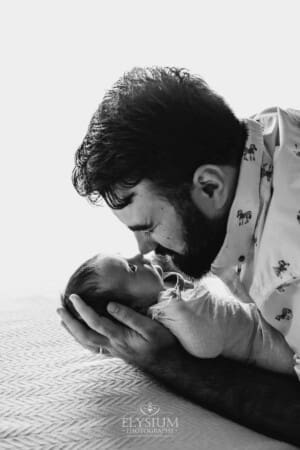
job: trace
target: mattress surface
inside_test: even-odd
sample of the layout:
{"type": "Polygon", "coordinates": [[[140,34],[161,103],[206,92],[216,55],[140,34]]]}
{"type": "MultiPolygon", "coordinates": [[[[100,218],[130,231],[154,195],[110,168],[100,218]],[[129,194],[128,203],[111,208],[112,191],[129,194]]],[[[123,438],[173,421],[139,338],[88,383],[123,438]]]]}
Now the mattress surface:
{"type": "Polygon", "coordinates": [[[0,357],[1,361],[0,380],[1,399],[0,404],[0,449],[92,449],[110,450],[125,449],[163,450],[167,449],[236,450],[288,450],[296,447],[266,437],[223,418],[167,391],[164,387],[150,379],[138,369],[131,366],[116,358],[107,358],[92,354],[77,344],[62,327],[55,311],[59,303],[58,298],[32,297],[10,301],[0,300],[0,357]]]}

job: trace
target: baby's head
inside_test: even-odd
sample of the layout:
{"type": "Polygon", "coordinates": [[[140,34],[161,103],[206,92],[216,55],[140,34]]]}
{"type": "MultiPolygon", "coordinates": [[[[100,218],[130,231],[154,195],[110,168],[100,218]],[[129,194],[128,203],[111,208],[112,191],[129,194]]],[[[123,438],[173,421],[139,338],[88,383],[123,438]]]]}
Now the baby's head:
{"type": "Polygon", "coordinates": [[[112,318],[106,310],[107,305],[111,300],[128,306],[145,315],[149,307],[158,301],[158,297],[160,292],[165,289],[162,270],[159,266],[154,266],[151,262],[140,255],[127,259],[118,255],[110,255],[98,254],[85,262],[77,269],[71,277],[68,283],[64,293],[61,297],[62,304],[73,316],[81,320],[80,316],[73,306],[69,298],[72,293],[76,293],[90,306],[99,314],[112,318]]]}

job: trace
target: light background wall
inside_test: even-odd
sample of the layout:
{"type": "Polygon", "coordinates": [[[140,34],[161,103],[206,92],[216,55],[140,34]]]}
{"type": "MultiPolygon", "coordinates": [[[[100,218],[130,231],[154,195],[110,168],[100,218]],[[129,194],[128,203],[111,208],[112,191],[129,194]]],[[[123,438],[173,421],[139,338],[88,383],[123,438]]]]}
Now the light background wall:
{"type": "Polygon", "coordinates": [[[296,0],[229,0],[225,1],[115,0],[50,0],[27,1],[6,0],[0,4],[0,43],[1,47],[0,118],[1,137],[0,208],[1,226],[0,241],[0,297],[5,300],[21,296],[55,293],[62,289],[70,273],[85,259],[100,251],[120,252],[130,256],[137,249],[133,236],[112,215],[106,208],[92,207],[74,191],[70,179],[74,153],[85,133],[90,119],[105,91],[125,71],[137,65],[174,65],[188,68],[201,76],[228,101],[237,115],[245,117],[272,105],[300,108],[300,2],[296,0]]]}

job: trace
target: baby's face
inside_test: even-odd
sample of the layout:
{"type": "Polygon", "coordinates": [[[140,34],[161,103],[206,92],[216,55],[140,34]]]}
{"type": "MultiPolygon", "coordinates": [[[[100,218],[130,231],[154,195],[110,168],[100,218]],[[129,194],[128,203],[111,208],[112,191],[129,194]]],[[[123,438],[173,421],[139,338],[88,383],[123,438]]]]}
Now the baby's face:
{"type": "Polygon", "coordinates": [[[120,293],[125,292],[137,300],[129,306],[137,310],[145,309],[157,302],[159,293],[165,288],[162,276],[162,269],[158,266],[153,265],[149,260],[145,259],[143,255],[136,255],[135,257],[127,259],[118,255],[108,256],[100,255],[96,262],[97,267],[101,276],[101,288],[104,290],[115,290],[120,293]]]}

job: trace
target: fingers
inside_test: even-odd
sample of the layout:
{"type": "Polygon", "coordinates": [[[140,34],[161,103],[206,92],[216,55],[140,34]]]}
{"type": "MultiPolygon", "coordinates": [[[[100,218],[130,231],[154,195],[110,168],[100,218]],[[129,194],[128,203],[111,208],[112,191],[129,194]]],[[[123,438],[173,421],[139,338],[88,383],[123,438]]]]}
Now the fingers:
{"type": "Polygon", "coordinates": [[[76,341],[86,348],[92,347],[94,348],[98,348],[102,346],[106,347],[108,345],[108,341],[106,337],[101,335],[90,329],[85,325],[78,320],[73,317],[65,308],[59,308],[57,311],[61,318],[64,324],[67,328],[69,332],[73,337],[76,341]]]}
{"type": "MultiPolygon", "coordinates": [[[[89,350],[94,353],[99,353],[100,351],[100,347],[95,347],[86,345],[85,348],[89,350]]],[[[64,328],[70,335],[73,339],[75,339],[80,345],[80,343],[71,333],[63,321],[61,321],[61,324],[64,328]]]]}
{"type": "Polygon", "coordinates": [[[72,294],[70,297],[75,309],[76,309],[82,318],[90,328],[104,337],[109,341],[115,339],[123,340],[125,336],[126,331],[121,324],[114,323],[106,317],[100,316],[90,307],[76,294],[72,294]]]}
{"type": "Polygon", "coordinates": [[[110,314],[119,321],[131,329],[135,331],[146,339],[148,339],[150,334],[154,331],[156,324],[152,319],[148,317],[138,313],[131,308],[127,307],[128,306],[117,304],[119,303],[109,302],[107,309],[110,314]]]}

